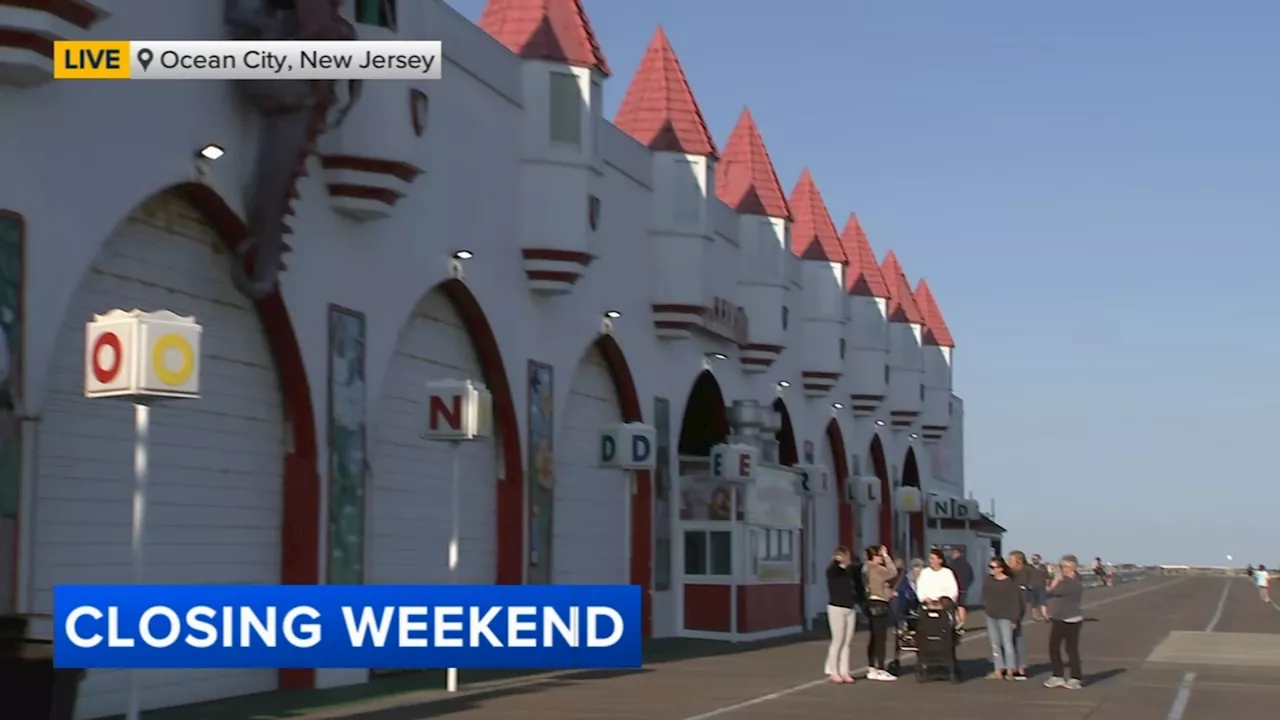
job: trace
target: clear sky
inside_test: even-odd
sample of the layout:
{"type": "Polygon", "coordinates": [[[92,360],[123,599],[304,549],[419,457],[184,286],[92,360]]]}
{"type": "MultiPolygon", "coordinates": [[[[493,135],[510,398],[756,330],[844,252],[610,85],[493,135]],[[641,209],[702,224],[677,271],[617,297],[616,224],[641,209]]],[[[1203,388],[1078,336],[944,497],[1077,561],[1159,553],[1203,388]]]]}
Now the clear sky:
{"type": "MultiPolygon", "coordinates": [[[[956,389],[966,400],[967,485],[982,498],[996,497],[998,519],[1011,530],[1006,547],[1136,562],[1255,563],[1280,564],[1280,248],[1280,3],[1273,0],[1078,0],[1063,2],[916,0],[586,0],[586,8],[615,74],[606,86],[606,116],[612,117],[656,25],[664,25],[717,141],[722,144],[744,105],[752,108],[788,194],[803,167],[810,167],[839,227],[856,210],[879,256],[896,249],[912,281],[927,276],[957,341],[956,389]]],[[[477,20],[486,0],[449,0],[462,13],[477,20]]]]}

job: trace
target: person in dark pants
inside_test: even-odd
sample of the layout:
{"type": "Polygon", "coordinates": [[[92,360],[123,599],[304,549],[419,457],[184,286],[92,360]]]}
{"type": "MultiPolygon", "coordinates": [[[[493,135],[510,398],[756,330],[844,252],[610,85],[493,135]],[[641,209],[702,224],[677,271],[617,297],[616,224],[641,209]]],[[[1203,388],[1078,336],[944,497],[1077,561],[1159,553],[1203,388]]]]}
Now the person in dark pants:
{"type": "Polygon", "coordinates": [[[1060,562],[1058,574],[1049,585],[1046,593],[1047,603],[1041,612],[1052,621],[1049,643],[1049,652],[1053,675],[1044,684],[1046,688],[1062,688],[1077,690],[1082,687],[1082,673],[1079,642],[1084,619],[1082,612],[1083,585],[1078,576],[1078,559],[1073,555],[1065,555],[1060,562]],[[1066,653],[1066,663],[1064,663],[1062,653],[1064,646],[1066,653]]]}
{"type": "Polygon", "coordinates": [[[893,597],[894,581],[899,573],[885,545],[870,547],[866,549],[866,562],[863,566],[863,576],[867,597],[866,612],[869,623],[870,635],[867,648],[868,660],[867,680],[892,681],[898,678],[886,669],[886,643],[892,622],[890,611],[890,601],[893,597]]]}
{"type": "Polygon", "coordinates": [[[966,558],[964,548],[957,546],[952,549],[952,556],[950,566],[959,586],[959,596],[956,601],[957,611],[957,624],[960,628],[964,625],[967,616],[966,597],[975,579],[974,570],[966,558]]]}

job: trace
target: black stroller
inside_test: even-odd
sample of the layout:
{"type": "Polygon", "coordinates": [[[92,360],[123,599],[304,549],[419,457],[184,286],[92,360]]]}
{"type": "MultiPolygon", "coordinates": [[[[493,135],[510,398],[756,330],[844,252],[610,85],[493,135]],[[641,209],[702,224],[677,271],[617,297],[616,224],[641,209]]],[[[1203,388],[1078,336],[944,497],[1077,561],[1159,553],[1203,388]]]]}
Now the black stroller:
{"type": "MultiPolygon", "coordinates": [[[[941,608],[919,608],[909,630],[910,649],[916,653],[915,674],[918,682],[923,682],[941,676],[956,684],[962,680],[957,655],[960,634],[957,625],[956,609],[953,602],[945,599],[941,608]]],[[[903,650],[903,637],[907,632],[899,632],[899,653],[903,650]]]]}

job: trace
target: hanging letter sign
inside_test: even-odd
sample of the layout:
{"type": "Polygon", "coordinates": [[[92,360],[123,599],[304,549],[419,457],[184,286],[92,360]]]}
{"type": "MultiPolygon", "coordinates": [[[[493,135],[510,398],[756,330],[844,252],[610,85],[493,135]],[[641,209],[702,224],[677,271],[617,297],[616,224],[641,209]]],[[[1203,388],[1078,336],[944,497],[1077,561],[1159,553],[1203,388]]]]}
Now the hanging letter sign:
{"type": "Polygon", "coordinates": [[[953,505],[953,516],[955,520],[966,521],[975,521],[979,519],[980,515],[980,507],[978,501],[970,499],[957,499],[953,505]]]}
{"type": "Polygon", "coordinates": [[[147,312],[115,309],[93,318],[86,326],[85,376],[84,393],[89,398],[113,397],[198,398],[200,393],[200,346],[202,327],[191,317],[184,317],[168,311],[147,312]]]}
{"type": "Polygon", "coordinates": [[[625,423],[603,429],[600,434],[599,455],[600,466],[630,470],[653,470],[656,465],[655,446],[657,433],[653,427],[640,423],[625,423]]]}
{"type": "Polygon", "coordinates": [[[795,468],[801,472],[801,480],[800,487],[803,493],[814,496],[824,496],[830,494],[832,481],[830,471],[823,465],[806,464],[795,468]]]}
{"type": "Polygon", "coordinates": [[[922,504],[923,498],[919,488],[908,486],[897,487],[895,495],[895,507],[899,512],[914,513],[918,513],[922,511],[922,504]]]}
{"type": "Polygon", "coordinates": [[[875,476],[862,476],[856,479],[860,494],[858,501],[862,506],[878,506],[882,503],[881,492],[881,482],[879,477],[875,476]]]}
{"type": "Polygon", "coordinates": [[[928,493],[927,517],[931,519],[950,519],[954,516],[953,506],[956,501],[951,497],[937,493],[928,493]]]}
{"type": "Polygon", "coordinates": [[[736,482],[748,482],[753,479],[758,458],[758,451],[753,447],[747,445],[727,444],[713,446],[711,453],[711,474],[714,479],[736,482]]]}
{"type": "Polygon", "coordinates": [[[440,441],[468,441],[491,436],[492,427],[492,404],[490,392],[481,384],[468,380],[443,380],[426,382],[426,422],[421,434],[424,439],[440,441]]]}

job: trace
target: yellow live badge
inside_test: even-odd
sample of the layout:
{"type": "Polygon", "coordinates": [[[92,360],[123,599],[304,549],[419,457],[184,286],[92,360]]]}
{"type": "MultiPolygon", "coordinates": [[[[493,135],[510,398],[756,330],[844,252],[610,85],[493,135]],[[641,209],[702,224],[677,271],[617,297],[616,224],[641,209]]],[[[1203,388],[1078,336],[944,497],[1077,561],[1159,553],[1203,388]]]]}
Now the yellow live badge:
{"type": "Polygon", "coordinates": [[[125,80],[130,78],[131,53],[130,41],[54,41],[54,78],[59,79],[112,79],[125,80]]]}

